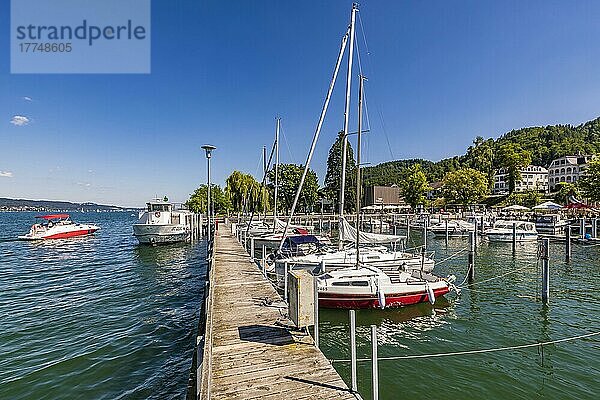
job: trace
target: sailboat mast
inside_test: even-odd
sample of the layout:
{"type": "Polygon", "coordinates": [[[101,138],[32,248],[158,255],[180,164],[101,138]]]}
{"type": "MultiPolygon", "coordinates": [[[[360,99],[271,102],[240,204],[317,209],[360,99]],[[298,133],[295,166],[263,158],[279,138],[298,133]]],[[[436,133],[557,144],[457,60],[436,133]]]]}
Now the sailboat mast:
{"type": "MultiPolygon", "coordinates": [[[[352,6],[350,28],[350,38],[348,58],[348,64],[346,88],[346,94],[344,120],[344,132],[342,142],[342,164],[339,201],[339,212],[340,226],[341,226],[344,213],[345,183],[346,177],[347,153],[349,128],[349,115],[351,90],[352,70],[353,55],[355,31],[355,25],[356,13],[358,9],[358,5],[355,2],[352,6]]],[[[342,249],[343,245],[341,238],[341,229],[339,229],[340,233],[339,239],[339,248],[342,249]]]]}
{"type": "MultiPolygon", "coordinates": [[[[267,150],[266,145],[263,145],[263,177],[266,177],[267,175],[267,150]]],[[[264,215],[264,219],[266,219],[267,211],[267,207],[264,207],[264,211],[263,209],[264,215]]],[[[260,193],[260,196],[263,197],[263,193],[260,193]]]]}
{"type": "Polygon", "coordinates": [[[300,181],[285,228],[278,248],[281,249],[285,240],[287,232],[291,223],[298,201],[311,161],[314,151],[323,123],[328,107],[339,70],[347,42],[349,31],[343,36],[340,49],[329,88],[321,112],[311,145],[300,181]]]}
{"type": "Polygon", "coordinates": [[[363,104],[363,99],[364,81],[367,78],[361,75],[359,77],[359,89],[358,112],[358,123],[357,146],[357,161],[356,184],[356,233],[356,267],[359,268],[360,256],[360,221],[361,199],[361,142],[362,120],[363,114],[362,110],[363,104]]]}
{"type": "Polygon", "coordinates": [[[281,118],[277,118],[276,121],[275,147],[275,174],[274,185],[275,183],[274,192],[274,232],[276,228],[276,221],[278,213],[277,214],[278,184],[278,176],[279,154],[279,142],[280,126],[280,122],[281,118]]]}

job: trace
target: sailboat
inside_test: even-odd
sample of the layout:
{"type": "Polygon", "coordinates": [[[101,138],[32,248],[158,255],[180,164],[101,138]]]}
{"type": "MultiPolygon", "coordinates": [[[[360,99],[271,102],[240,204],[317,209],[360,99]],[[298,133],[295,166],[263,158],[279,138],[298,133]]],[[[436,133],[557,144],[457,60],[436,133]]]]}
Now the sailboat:
{"type": "MultiPolygon", "coordinates": [[[[357,167],[356,222],[354,260],[347,259],[350,266],[325,273],[318,278],[317,285],[319,305],[323,307],[342,308],[354,308],[395,307],[429,301],[433,305],[435,298],[449,292],[455,278],[444,279],[418,270],[406,271],[397,263],[396,270],[384,271],[380,268],[364,264],[364,255],[369,255],[373,250],[364,248],[365,234],[360,233],[360,219],[361,183],[360,179],[361,163],[362,112],[365,76],[360,75],[358,111],[357,167]]],[[[286,228],[289,227],[319,134],[328,105],[348,38],[350,42],[349,48],[343,145],[342,168],[340,195],[340,236],[339,251],[346,255],[343,245],[343,238],[345,222],[344,215],[344,194],[349,112],[351,77],[356,13],[359,7],[353,3],[350,25],[346,34],[343,38],[334,73],[311,146],[305,167],[286,228]]],[[[376,234],[370,234],[372,240],[378,240],[376,234]]]]}
{"type": "Polygon", "coordinates": [[[435,252],[409,252],[398,248],[404,247],[406,236],[379,234],[360,232],[349,224],[344,217],[340,220],[339,241],[353,246],[339,250],[330,246],[315,246],[311,252],[298,255],[290,255],[286,247],[274,257],[280,270],[285,262],[294,269],[303,268],[313,269],[315,265],[326,264],[327,271],[355,266],[357,250],[355,245],[359,242],[359,256],[361,265],[367,265],[388,270],[396,271],[400,270],[407,271],[417,270],[425,272],[431,272],[435,264],[433,257],[435,252]],[[391,249],[385,245],[391,245],[391,249]]]}
{"type": "MultiPolygon", "coordinates": [[[[241,226],[248,234],[254,238],[255,246],[264,246],[268,249],[277,249],[280,242],[291,236],[304,236],[312,233],[313,228],[297,225],[289,225],[286,232],[286,223],[278,218],[278,212],[279,164],[279,141],[281,126],[281,118],[276,118],[276,127],[274,144],[275,164],[274,201],[273,224],[268,224],[263,221],[259,221],[253,222],[252,220],[247,224],[241,226]]],[[[322,244],[331,244],[329,237],[319,235],[315,238],[322,244]]],[[[267,169],[266,153],[265,154],[265,168],[264,173],[266,177],[267,169]]]]}
{"type": "MultiPolygon", "coordinates": [[[[436,298],[447,294],[453,286],[454,276],[446,279],[421,271],[414,270],[410,271],[403,270],[387,271],[361,263],[361,241],[360,224],[357,224],[356,235],[355,266],[341,269],[326,273],[318,277],[317,284],[319,306],[327,308],[346,308],[351,309],[400,307],[425,302],[435,303],[436,298]]],[[[357,222],[359,217],[361,192],[360,172],[362,113],[362,108],[365,78],[360,75],[357,156],[357,222]]]]}
{"type": "MultiPolygon", "coordinates": [[[[423,251],[412,253],[402,250],[406,237],[403,236],[358,232],[357,228],[352,227],[344,217],[345,199],[345,189],[350,106],[353,54],[355,34],[355,20],[358,9],[355,3],[352,8],[351,21],[348,29],[343,39],[334,74],[309,155],[307,162],[307,166],[311,158],[333,87],[345,49],[347,41],[349,40],[348,53],[348,66],[346,84],[346,93],[344,121],[344,133],[342,149],[342,161],[339,200],[339,238],[337,250],[321,246],[316,247],[315,253],[300,256],[290,257],[285,252],[274,255],[280,265],[286,262],[290,265],[297,267],[312,267],[323,262],[328,266],[328,270],[353,266],[358,253],[361,263],[382,268],[386,267],[405,270],[418,270],[429,273],[434,267],[433,252],[427,254],[423,251]],[[355,243],[355,248],[344,248],[347,243],[355,243]],[[391,244],[391,250],[383,244],[391,244]],[[361,247],[359,253],[357,247],[361,247]]],[[[296,195],[296,200],[292,209],[293,211],[303,183],[302,179],[296,195]]],[[[357,221],[359,221],[360,202],[357,202],[357,221]]],[[[280,251],[283,244],[283,239],[280,245],[280,251]]],[[[363,133],[359,131],[359,136],[363,133]]]]}

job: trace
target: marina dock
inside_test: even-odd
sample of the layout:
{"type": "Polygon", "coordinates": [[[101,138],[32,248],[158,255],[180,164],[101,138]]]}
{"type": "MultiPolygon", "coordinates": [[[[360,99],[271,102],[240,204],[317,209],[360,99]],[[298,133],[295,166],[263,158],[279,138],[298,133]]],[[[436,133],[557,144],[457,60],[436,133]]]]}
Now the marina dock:
{"type": "Polygon", "coordinates": [[[197,383],[197,398],[202,399],[352,399],[356,398],[307,333],[296,330],[287,316],[287,305],[227,227],[222,226],[214,238],[214,257],[209,274],[209,292],[206,305],[206,323],[203,352],[199,356],[197,383]]]}

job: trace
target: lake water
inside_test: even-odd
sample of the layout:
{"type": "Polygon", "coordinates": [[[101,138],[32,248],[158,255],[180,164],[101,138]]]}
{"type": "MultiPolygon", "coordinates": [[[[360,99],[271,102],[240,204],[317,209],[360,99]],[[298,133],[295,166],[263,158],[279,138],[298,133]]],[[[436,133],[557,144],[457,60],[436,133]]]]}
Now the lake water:
{"type": "MultiPolygon", "coordinates": [[[[131,235],[131,226],[137,218],[130,213],[73,213],[75,221],[98,223],[103,229],[91,237],[36,243],[7,241],[27,231],[33,220],[33,213],[0,213],[1,232],[0,237],[0,399],[168,399],[185,397],[205,271],[205,244],[141,247],[131,235]]],[[[434,307],[424,304],[391,310],[363,310],[357,312],[358,357],[370,358],[370,324],[379,327],[379,357],[431,354],[504,347],[566,338],[600,331],[600,247],[573,246],[573,262],[564,263],[564,244],[551,244],[551,272],[550,305],[541,305],[541,273],[535,244],[519,245],[513,257],[510,244],[484,243],[477,248],[475,285],[466,285],[459,297],[451,295],[438,299],[434,307]],[[521,272],[496,278],[519,268],[521,272]]],[[[600,335],[592,338],[544,346],[542,353],[537,347],[491,353],[416,359],[379,361],[380,399],[414,399],[433,398],[456,399],[596,399],[600,397],[600,335]]],[[[321,310],[321,348],[329,359],[349,359],[348,313],[344,310],[321,310]]],[[[453,239],[447,242],[429,237],[429,247],[439,261],[466,247],[467,240],[453,239]]],[[[456,274],[461,282],[466,272],[466,252],[435,268],[438,275],[456,274]]],[[[369,361],[358,363],[359,390],[365,399],[371,398],[371,366],[369,361]]],[[[343,378],[350,383],[349,363],[334,363],[343,378]]],[[[420,233],[414,231],[409,245],[420,245],[420,233]]]]}
{"type": "Polygon", "coordinates": [[[72,213],[72,218],[79,222],[92,222],[102,228],[93,236],[36,243],[11,241],[15,237],[28,231],[37,213],[0,213],[0,377],[0,399],[180,399],[185,397],[198,320],[205,268],[205,243],[156,247],[139,246],[132,234],[132,225],[137,218],[130,213],[72,213]]]}
{"type": "MultiPolygon", "coordinates": [[[[424,304],[393,310],[363,310],[357,312],[358,357],[371,358],[370,324],[378,325],[379,357],[430,354],[495,348],[555,340],[600,331],[600,247],[573,246],[571,264],[564,263],[564,243],[550,244],[550,303],[546,308],[541,302],[541,265],[537,259],[537,244],[520,244],[514,257],[511,243],[484,243],[479,246],[476,258],[476,279],[480,284],[466,285],[460,296],[450,295],[438,300],[434,307],[424,304]],[[521,268],[519,273],[496,277],[521,268]]],[[[600,335],[590,338],[544,346],[541,353],[538,347],[493,353],[379,361],[380,399],[600,399],[600,335]]],[[[321,310],[321,347],[328,359],[350,359],[348,312],[340,310],[321,310]]],[[[428,248],[436,251],[436,260],[441,260],[466,247],[469,240],[451,239],[447,245],[444,239],[433,239],[430,235],[428,248]]],[[[457,274],[459,284],[465,277],[467,252],[436,268],[437,275],[457,274]]],[[[371,362],[358,363],[358,389],[365,399],[371,398],[371,362]]],[[[349,384],[350,380],[350,364],[334,363],[336,368],[349,384]]],[[[420,232],[415,232],[410,243],[421,244],[420,232]]]]}

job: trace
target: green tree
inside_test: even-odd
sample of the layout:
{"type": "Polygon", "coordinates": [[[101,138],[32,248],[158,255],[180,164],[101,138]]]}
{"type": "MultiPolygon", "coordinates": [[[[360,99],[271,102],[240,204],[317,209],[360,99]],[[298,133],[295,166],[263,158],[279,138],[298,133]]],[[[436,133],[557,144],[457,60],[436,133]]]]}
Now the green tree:
{"type": "MultiPolygon", "coordinates": [[[[228,214],[232,207],[229,198],[221,188],[221,187],[215,184],[211,184],[211,195],[212,205],[214,208],[215,215],[222,214],[228,214]]],[[[187,208],[191,211],[197,213],[207,213],[207,199],[208,201],[207,190],[208,186],[206,184],[202,184],[199,188],[194,191],[186,203],[187,208]]]]}
{"type": "MultiPolygon", "coordinates": [[[[327,170],[324,183],[324,192],[327,199],[333,201],[336,213],[339,207],[339,195],[341,183],[342,160],[343,132],[339,132],[336,140],[330,148],[327,163],[327,170]]],[[[355,210],[356,198],[356,163],[353,152],[352,146],[348,142],[347,151],[347,160],[346,169],[345,188],[344,207],[346,212],[352,212],[355,210]]]]}
{"type": "Polygon", "coordinates": [[[237,213],[254,211],[263,212],[270,209],[268,191],[266,187],[261,188],[261,184],[254,179],[251,175],[243,173],[239,171],[233,171],[226,180],[226,186],[225,191],[231,203],[232,210],[237,213]]]}
{"type": "Polygon", "coordinates": [[[584,176],[580,180],[578,184],[582,191],[584,196],[590,200],[594,202],[600,201],[600,158],[596,156],[593,160],[588,163],[586,171],[584,176]]]}
{"type": "Polygon", "coordinates": [[[532,153],[527,150],[523,150],[519,145],[512,143],[507,143],[499,147],[498,153],[499,165],[507,170],[507,174],[509,186],[509,193],[513,193],[516,187],[516,183],[522,179],[520,171],[523,167],[530,165],[532,160],[532,153]]]}
{"type": "Polygon", "coordinates": [[[485,140],[483,137],[479,136],[473,141],[473,145],[469,147],[464,158],[464,165],[479,171],[485,174],[488,181],[488,187],[492,188],[494,177],[494,160],[495,148],[493,139],[489,139],[485,140]]]}
{"type": "MultiPolygon", "coordinates": [[[[280,205],[282,210],[290,213],[296,193],[298,189],[304,168],[302,165],[290,164],[280,164],[278,181],[279,185],[278,194],[278,205],[280,205]]],[[[318,197],[319,188],[317,175],[313,170],[309,169],[299,198],[297,211],[303,210],[307,212],[312,210],[317,201],[318,197]]],[[[273,168],[267,175],[271,187],[274,187],[275,172],[273,168]]]]}
{"type": "Polygon", "coordinates": [[[542,199],[542,195],[539,191],[535,190],[526,190],[522,192],[515,192],[506,197],[506,198],[503,202],[504,205],[519,205],[531,208],[539,204],[542,199]]]}
{"type": "Polygon", "coordinates": [[[442,193],[447,203],[452,203],[465,205],[477,203],[485,197],[489,192],[489,184],[487,176],[483,173],[472,168],[464,168],[456,171],[447,173],[443,180],[442,193]]]}
{"type": "Polygon", "coordinates": [[[425,205],[426,201],[426,193],[430,188],[425,174],[422,169],[420,164],[415,164],[406,169],[404,176],[400,183],[400,189],[405,201],[414,208],[419,205],[425,205]]]}
{"type": "Polygon", "coordinates": [[[576,184],[571,183],[567,182],[558,182],[555,187],[556,193],[554,197],[555,201],[559,203],[564,204],[568,203],[568,199],[571,195],[577,197],[579,194],[579,189],[576,184]]]}

